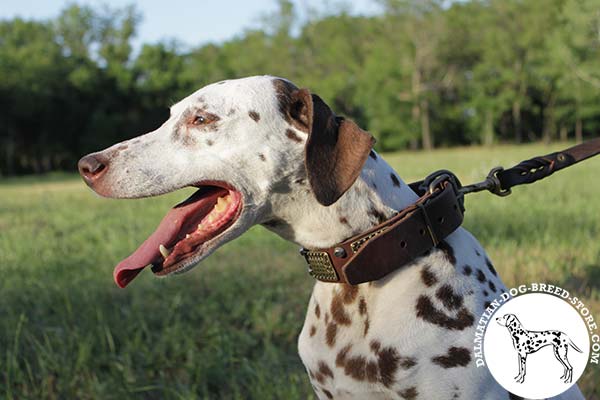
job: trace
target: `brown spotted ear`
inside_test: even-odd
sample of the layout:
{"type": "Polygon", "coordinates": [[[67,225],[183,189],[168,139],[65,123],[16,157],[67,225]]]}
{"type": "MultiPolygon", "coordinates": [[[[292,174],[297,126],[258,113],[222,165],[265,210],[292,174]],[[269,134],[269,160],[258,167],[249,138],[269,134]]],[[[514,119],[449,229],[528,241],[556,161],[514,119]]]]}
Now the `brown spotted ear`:
{"type": "Polygon", "coordinates": [[[358,177],[375,141],[369,133],[359,128],[354,122],[335,115],[328,106],[319,96],[312,94],[306,89],[301,89],[292,94],[292,99],[290,113],[296,127],[309,133],[305,148],[305,164],[310,185],[319,203],[328,206],[336,202],[350,187],[358,177]]]}

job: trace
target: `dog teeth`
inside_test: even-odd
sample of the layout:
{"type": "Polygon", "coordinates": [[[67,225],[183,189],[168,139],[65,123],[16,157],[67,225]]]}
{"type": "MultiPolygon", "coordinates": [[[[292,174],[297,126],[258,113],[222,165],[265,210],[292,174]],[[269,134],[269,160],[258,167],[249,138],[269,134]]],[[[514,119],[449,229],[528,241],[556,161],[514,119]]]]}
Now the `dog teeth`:
{"type": "Polygon", "coordinates": [[[225,210],[227,206],[227,203],[223,198],[219,197],[215,206],[214,205],[214,210],[219,213],[225,210]]]}
{"type": "Polygon", "coordinates": [[[159,246],[159,250],[162,256],[166,259],[171,253],[164,245],[160,244],[159,246]]]}
{"type": "Polygon", "coordinates": [[[214,208],[214,210],[220,213],[221,212],[225,210],[231,201],[231,197],[229,194],[224,197],[219,197],[216,204],[214,208]]]}
{"type": "Polygon", "coordinates": [[[198,230],[204,229],[204,223],[210,224],[214,222],[218,219],[219,214],[221,214],[226,210],[228,206],[231,202],[231,197],[228,193],[225,197],[219,197],[216,202],[213,209],[198,226],[198,230]]]}

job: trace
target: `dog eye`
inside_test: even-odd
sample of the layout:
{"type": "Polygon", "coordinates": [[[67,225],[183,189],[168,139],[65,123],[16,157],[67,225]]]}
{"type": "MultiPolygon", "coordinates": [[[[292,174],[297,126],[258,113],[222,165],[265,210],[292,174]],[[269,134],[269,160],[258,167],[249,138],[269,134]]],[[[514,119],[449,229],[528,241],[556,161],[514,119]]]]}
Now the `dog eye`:
{"type": "Polygon", "coordinates": [[[194,117],[193,124],[195,125],[199,125],[204,124],[208,121],[206,117],[202,115],[197,115],[194,117]]]}
{"type": "Polygon", "coordinates": [[[200,111],[192,117],[190,123],[195,126],[206,126],[211,124],[219,120],[220,118],[216,115],[206,112],[200,111]]]}
{"type": "Polygon", "coordinates": [[[216,122],[220,119],[216,115],[205,111],[197,111],[192,117],[188,119],[188,124],[200,127],[204,126],[208,126],[215,122],[216,122]]]}

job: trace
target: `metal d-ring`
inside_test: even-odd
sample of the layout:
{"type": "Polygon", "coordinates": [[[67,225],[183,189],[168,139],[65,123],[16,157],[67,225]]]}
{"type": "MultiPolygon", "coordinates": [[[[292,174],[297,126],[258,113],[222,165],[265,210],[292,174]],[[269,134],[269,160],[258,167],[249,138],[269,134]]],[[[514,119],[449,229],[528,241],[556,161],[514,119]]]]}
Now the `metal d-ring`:
{"type": "Polygon", "coordinates": [[[480,191],[487,190],[496,195],[503,197],[507,196],[511,194],[511,189],[502,189],[501,183],[497,175],[500,172],[504,170],[502,166],[498,166],[491,169],[484,181],[469,185],[464,186],[459,188],[459,192],[463,195],[480,191]]]}

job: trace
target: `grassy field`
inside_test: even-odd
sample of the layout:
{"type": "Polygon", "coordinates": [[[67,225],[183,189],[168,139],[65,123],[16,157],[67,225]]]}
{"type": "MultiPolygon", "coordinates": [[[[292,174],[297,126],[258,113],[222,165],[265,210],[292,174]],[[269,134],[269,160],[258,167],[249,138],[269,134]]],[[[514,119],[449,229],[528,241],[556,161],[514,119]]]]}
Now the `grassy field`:
{"type": "MultiPolygon", "coordinates": [[[[312,399],[311,389],[296,351],[296,339],[301,327],[312,284],[295,246],[258,227],[216,252],[204,264],[185,275],[170,279],[156,279],[147,270],[126,290],[118,289],[112,282],[112,267],[148,236],[169,207],[190,193],[179,192],[159,198],[131,201],[106,200],[93,195],[76,176],[0,180],[0,398],[37,399],[192,399],[196,398],[255,399],[312,399]]],[[[560,172],[545,181],[515,189],[513,196],[504,199],[485,194],[474,194],[467,199],[466,227],[483,243],[507,285],[535,281],[556,283],[580,295],[600,319],[600,183],[600,157],[560,172]]],[[[453,169],[465,184],[479,180],[495,165],[511,166],[519,160],[565,147],[561,144],[548,147],[537,145],[441,150],[429,153],[397,153],[384,155],[406,181],[418,179],[437,168],[453,169]]],[[[600,369],[589,367],[580,384],[588,399],[600,397],[600,369]]]]}

